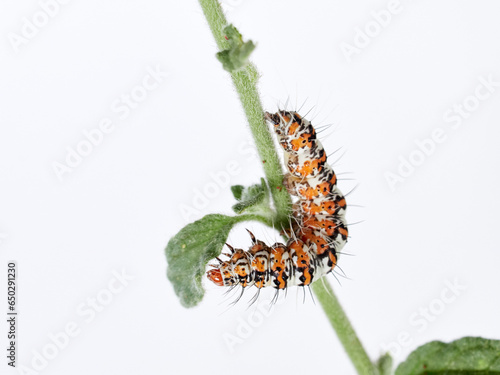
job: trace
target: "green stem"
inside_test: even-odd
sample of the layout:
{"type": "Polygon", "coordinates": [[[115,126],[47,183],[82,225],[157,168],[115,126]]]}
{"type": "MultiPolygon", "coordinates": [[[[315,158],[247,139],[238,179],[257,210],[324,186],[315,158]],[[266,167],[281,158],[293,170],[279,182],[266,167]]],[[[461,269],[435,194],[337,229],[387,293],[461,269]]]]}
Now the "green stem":
{"type": "MultiPolygon", "coordinates": [[[[263,110],[257,88],[258,72],[252,64],[248,64],[243,68],[230,74],[247,117],[257,148],[260,157],[263,163],[264,171],[272,194],[277,216],[274,221],[274,226],[278,228],[287,228],[289,224],[288,218],[290,217],[292,204],[291,198],[286,189],[282,187],[283,173],[280,161],[277,154],[271,134],[263,116],[263,110]]],[[[378,373],[361,344],[343,310],[329,285],[321,281],[313,284],[312,288],[345,349],[360,375],[373,375],[378,373]]],[[[202,8],[218,47],[221,51],[229,48],[229,44],[225,38],[223,28],[227,25],[227,21],[217,0],[198,0],[202,8]]]]}
{"type": "Polygon", "coordinates": [[[272,218],[265,216],[261,214],[243,214],[241,215],[237,215],[233,217],[235,219],[235,223],[240,223],[248,221],[258,221],[272,228],[273,222],[272,218]]]}
{"type": "Polygon", "coordinates": [[[376,375],[378,372],[368,356],[354,330],[343,309],[333,291],[330,285],[324,278],[312,284],[312,290],[323,308],[325,313],[357,371],[361,375],[376,375]]]}
{"type": "Polygon", "coordinates": [[[288,228],[292,205],[291,197],[283,186],[283,173],[281,163],[276,151],[273,139],[263,116],[263,111],[258,92],[255,84],[258,74],[253,65],[249,64],[243,69],[231,74],[233,81],[238,93],[244,109],[253,135],[271,193],[276,211],[275,227],[284,229],[288,228]]]}
{"type": "MultiPolygon", "coordinates": [[[[287,228],[289,225],[289,218],[291,214],[292,202],[290,196],[282,185],[283,177],[283,172],[280,160],[278,157],[273,139],[268,127],[263,117],[264,113],[257,88],[258,72],[252,64],[248,64],[240,70],[231,73],[231,77],[241,102],[250,126],[270,189],[276,212],[276,217],[274,221],[275,228],[287,228]]],[[[199,1],[219,49],[222,50],[229,48],[229,44],[225,38],[223,30],[227,25],[227,21],[217,0],[199,0],[199,1]]]]}

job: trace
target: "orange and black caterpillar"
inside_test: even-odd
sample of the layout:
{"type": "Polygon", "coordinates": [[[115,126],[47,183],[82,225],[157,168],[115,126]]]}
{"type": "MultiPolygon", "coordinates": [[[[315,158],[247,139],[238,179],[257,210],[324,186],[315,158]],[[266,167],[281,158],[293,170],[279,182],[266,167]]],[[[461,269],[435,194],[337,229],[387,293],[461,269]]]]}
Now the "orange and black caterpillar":
{"type": "Polygon", "coordinates": [[[219,263],[207,272],[208,279],[220,286],[235,286],[240,285],[244,288],[253,285],[259,288],[272,286],[277,289],[285,289],[289,286],[306,286],[319,279],[333,270],[337,262],[337,255],[347,241],[348,232],[345,220],[346,200],[336,184],[337,180],[335,173],[327,162],[327,157],[322,145],[317,139],[315,130],[309,121],[301,117],[298,113],[289,111],[280,111],[274,114],[265,113],[266,120],[273,125],[279,141],[285,152],[285,165],[288,170],[283,182],[290,194],[298,197],[298,201],[294,204],[293,211],[295,222],[292,229],[292,235],[287,244],[277,243],[268,247],[264,242],[257,240],[251,232],[252,244],[249,250],[235,249],[228,245],[231,252],[230,259],[226,261],[218,259],[219,263]]]}

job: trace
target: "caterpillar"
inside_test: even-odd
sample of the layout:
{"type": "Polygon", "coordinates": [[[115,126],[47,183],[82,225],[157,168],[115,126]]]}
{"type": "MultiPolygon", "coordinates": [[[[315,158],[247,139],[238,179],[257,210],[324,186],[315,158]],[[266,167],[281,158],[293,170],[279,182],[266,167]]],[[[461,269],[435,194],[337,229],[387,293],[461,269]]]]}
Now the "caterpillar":
{"type": "Polygon", "coordinates": [[[292,226],[290,240],[285,244],[279,243],[269,246],[259,240],[249,231],[253,243],[248,250],[236,249],[226,244],[231,252],[227,261],[216,258],[219,264],[211,265],[212,269],[207,271],[207,278],[218,286],[235,286],[240,285],[244,288],[254,286],[258,288],[271,287],[280,290],[292,286],[307,286],[332,271],[337,263],[337,255],[347,241],[348,231],[345,219],[346,205],[345,198],[337,186],[336,174],[327,162],[327,156],[311,122],[300,116],[297,112],[281,110],[274,114],[266,112],[265,119],[273,126],[279,142],[284,151],[285,165],[288,171],[284,177],[283,184],[290,194],[299,198],[293,206],[294,225],[292,226]]]}

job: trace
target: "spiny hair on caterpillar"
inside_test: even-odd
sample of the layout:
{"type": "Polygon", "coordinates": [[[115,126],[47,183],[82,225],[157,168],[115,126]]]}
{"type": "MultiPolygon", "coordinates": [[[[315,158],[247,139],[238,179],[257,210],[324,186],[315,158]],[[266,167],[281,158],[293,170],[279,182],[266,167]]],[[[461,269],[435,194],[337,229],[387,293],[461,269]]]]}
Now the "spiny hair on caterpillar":
{"type": "Polygon", "coordinates": [[[279,99],[275,100],[277,111],[281,110],[287,112],[295,112],[302,113],[304,118],[305,116],[312,121],[323,125],[316,126],[316,130],[327,127],[331,127],[333,123],[325,124],[326,119],[330,117],[334,112],[340,109],[339,105],[331,106],[331,102],[327,100],[322,103],[318,103],[319,97],[315,101],[314,99],[315,104],[308,104],[309,97],[303,97],[303,100],[299,100],[297,95],[293,101],[290,96],[288,95],[284,103],[279,99]],[[325,106],[329,106],[331,108],[327,114],[325,114],[325,106]],[[323,119],[317,119],[320,115],[323,119]]]}

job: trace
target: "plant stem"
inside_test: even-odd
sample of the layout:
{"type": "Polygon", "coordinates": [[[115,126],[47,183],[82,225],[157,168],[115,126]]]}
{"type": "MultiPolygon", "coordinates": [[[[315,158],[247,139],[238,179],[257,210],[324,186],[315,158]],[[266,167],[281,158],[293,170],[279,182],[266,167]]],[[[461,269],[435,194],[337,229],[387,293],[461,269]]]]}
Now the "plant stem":
{"type": "MultiPolygon", "coordinates": [[[[270,189],[276,212],[274,223],[275,228],[280,229],[289,227],[289,218],[291,214],[292,202],[290,196],[282,185],[283,177],[283,172],[280,160],[276,151],[274,141],[267,125],[263,117],[264,113],[257,88],[258,73],[254,66],[250,63],[241,69],[230,74],[241,102],[250,126],[270,189]]],[[[227,21],[217,0],[199,0],[199,1],[219,49],[222,50],[229,48],[229,44],[225,38],[223,30],[227,25],[227,21]]]]}
{"type": "MultiPolygon", "coordinates": [[[[243,68],[230,74],[241,101],[250,126],[271,192],[276,210],[276,217],[273,224],[277,228],[288,228],[292,205],[290,196],[282,185],[283,173],[280,161],[277,154],[271,134],[263,116],[263,110],[257,88],[258,73],[252,64],[248,64],[243,68]]],[[[323,281],[312,284],[312,288],[345,349],[360,375],[376,375],[377,371],[368,356],[356,335],[348,319],[329,285],[323,281]]],[[[227,25],[227,21],[217,0],[198,0],[202,8],[218,47],[221,51],[230,47],[225,37],[222,29],[227,25]]]]}
{"type": "Polygon", "coordinates": [[[311,286],[325,313],[357,371],[361,375],[373,375],[378,374],[378,372],[368,356],[357,336],[352,326],[334,293],[330,285],[325,279],[321,279],[311,286]]]}

